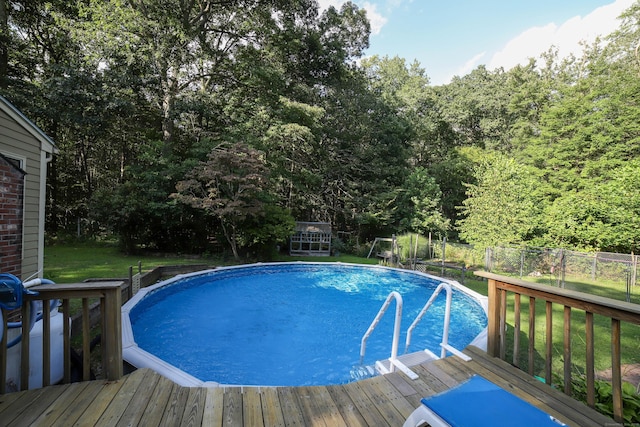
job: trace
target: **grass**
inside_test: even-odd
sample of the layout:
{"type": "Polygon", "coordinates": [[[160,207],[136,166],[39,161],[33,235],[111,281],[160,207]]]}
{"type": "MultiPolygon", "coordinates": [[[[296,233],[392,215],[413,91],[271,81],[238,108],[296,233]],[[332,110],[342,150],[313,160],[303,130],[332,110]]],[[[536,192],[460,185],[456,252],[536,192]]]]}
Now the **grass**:
{"type": "Polygon", "coordinates": [[[193,258],[175,256],[171,257],[151,256],[125,255],[119,252],[117,247],[113,245],[100,245],[83,243],[47,246],[44,253],[44,277],[58,283],[78,283],[90,278],[123,278],[128,277],[130,267],[133,266],[135,272],[140,261],[143,271],[148,271],[158,266],[164,265],[207,264],[211,263],[213,259],[193,258]]]}
{"type": "MultiPolygon", "coordinates": [[[[53,245],[45,247],[44,264],[44,277],[58,283],[77,283],[92,278],[123,278],[128,277],[129,269],[133,265],[135,273],[139,262],[142,267],[142,271],[148,271],[156,267],[164,265],[184,265],[195,264],[218,265],[234,264],[238,262],[226,261],[220,258],[202,257],[135,255],[126,255],[121,253],[115,245],[82,243],[60,245],[53,245]]],[[[344,255],[328,257],[292,257],[285,255],[278,255],[274,261],[336,262],[366,264],[378,264],[378,260],[348,255],[344,255]]]]}

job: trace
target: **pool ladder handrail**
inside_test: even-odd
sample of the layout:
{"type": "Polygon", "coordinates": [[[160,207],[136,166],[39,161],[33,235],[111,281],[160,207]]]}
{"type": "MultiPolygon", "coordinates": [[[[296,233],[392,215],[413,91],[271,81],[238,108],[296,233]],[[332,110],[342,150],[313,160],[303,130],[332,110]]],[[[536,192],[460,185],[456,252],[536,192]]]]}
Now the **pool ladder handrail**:
{"type": "MultiPolygon", "coordinates": [[[[452,289],[450,284],[442,281],[435,290],[418,315],[407,330],[405,350],[406,354],[410,345],[413,331],[431,306],[443,289],[446,293],[446,299],[444,320],[442,341],[440,345],[441,347],[441,353],[440,358],[445,358],[448,351],[466,361],[472,360],[471,358],[454,347],[448,344],[452,296],[452,289]]],[[[429,353],[431,351],[423,350],[429,353]]]]}
{"type": "Polygon", "coordinates": [[[394,324],[394,329],[392,343],[391,355],[389,359],[390,365],[388,372],[394,372],[396,366],[412,379],[418,378],[418,376],[407,367],[403,363],[399,361],[397,357],[401,326],[403,301],[401,295],[396,291],[392,291],[387,297],[373,321],[363,336],[361,341],[360,358],[360,363],[362,366],[366,350],[366,343],[372,332],[377,326],[379,322],[386,312],[392,301],[396,301],[396,310],[394,324]]]}

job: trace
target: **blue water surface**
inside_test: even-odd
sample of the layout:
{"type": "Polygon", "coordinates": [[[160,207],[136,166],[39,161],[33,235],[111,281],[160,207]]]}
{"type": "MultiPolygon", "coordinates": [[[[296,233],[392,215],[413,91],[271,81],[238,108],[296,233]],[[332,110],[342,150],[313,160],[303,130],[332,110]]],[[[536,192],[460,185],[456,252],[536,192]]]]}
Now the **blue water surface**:
{"type": "MultiPolygon", "coordinates": [[[[428,276],[384,268],[330,264],[305,264],[301,263],[244,267],[215,271],[178,280],[149,294],[131,310],[131,319],[136,343],[143,349],[201,380],[230,384],[288,386],[341,384],[354,380],[352,372],[359,364],[361,339],[389,293],[396,290],[402,295],[404,303],[400,355],[404,350],[406,331],[440,281],[428,276]]],[[[486,315],[476,301],[460,291],[454,289],[449,343],[460,349],[468,345],[487,324],[486,315]]],[[[443,292],[413,333],[411,351],[427,348],[440,355],[445,297],[443,292]]],[[[367,341],[365,365],[390,356],[395,303],[367,341]]]]}

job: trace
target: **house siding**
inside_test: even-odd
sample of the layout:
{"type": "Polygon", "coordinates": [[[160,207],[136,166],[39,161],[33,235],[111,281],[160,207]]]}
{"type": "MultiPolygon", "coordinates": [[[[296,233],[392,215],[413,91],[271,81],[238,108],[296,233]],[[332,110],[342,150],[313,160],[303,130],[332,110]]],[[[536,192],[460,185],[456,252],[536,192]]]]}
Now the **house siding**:
{"type": "Polygon", "coordinates": [[[26,173],[24,180],[23,221],[22,230],[22,247],[20,276],[23,280],[29,277],[38,275],[40,262],[43,256],[39,251],[44,248],[39,248],[39,236],[45,232],[40,229],[40,191],[42,158],[41,153],[41,143],[24,127],[5,112],[0,110],[0,153],[10,158],[18,158],[24,161],[23,168],[26,173]]]}

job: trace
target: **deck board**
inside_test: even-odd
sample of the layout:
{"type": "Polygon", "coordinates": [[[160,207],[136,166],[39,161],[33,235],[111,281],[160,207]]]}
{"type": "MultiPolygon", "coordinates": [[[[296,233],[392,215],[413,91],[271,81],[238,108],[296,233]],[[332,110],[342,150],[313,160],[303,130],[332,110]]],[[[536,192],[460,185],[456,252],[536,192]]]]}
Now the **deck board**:
{"type": "Polygon", "coordinates": [[[218,427],[222,427],[222,421],[224,402],[224,388],[207,388],[205,402],[202,424],[203,426],[218,427]]]}
{"type": "Polygon", "coordinates": [[[181,425],[186,427],[202,425],[203,416],[204,412],[206,395],[206,388],[194,388],[189,389],[181,425]]]}
{"type": "Polygon", "coordinates": [[[243,401],[243,419],[245,425],[251,425],[257,427],[264,427],[261,399],[261,394],[259,388],[255,387],[247,387],[243,389],[242,403],[243,401]]]}
{"type": "Polygon", "coordinates": [[[263,416],[263,420],[265,427],[285,427],[285,423],[283,414],[278,397],[278,393],[276,387],[261,387],[261,401],[263,416]]]}
{"type": "Polygon", "coordinates": [[[141,385],[144,385],[133,396],[127,408],[121,417],[117,425],[121,427],[131,425],[137,425],[141,420],[145,410],[149,403],[149,397],[154,391],[161,377],[150,370],[144,370],[138,375],[141,385]]]}
{"type": "Polygon", "coordinates": [[[281,408],[285,419],[285,425],[288,427],[304,427],[305,423],[302,411],[298,404],[298,401],[294,394],[294,389],[287,387],[277,388],[281,408]]]}
{"type": "Polygon", "coordinates": [[[95,381],[50,387],[0,395],[0,425],[43,425],[151,426],[170,425],[219,427],[238,426],[264,427],[313,426],[329,427],[348,426],[400,426],[418,404],[421,398],[449,389],[475,374],[480,374],[571,426],[591,426],[616,425],[612,420],[514,368],[507,363],[490,357],[480,350],[469,348],[465,351],[474,358],[468,362],[454,356],[439,360],[426,362],[412,368],[420,377],[413,381],[400,372],[335,386],[281,387],[234,387],[192,388],[180,386],[148,369],[140,369],[115,382],[95,381]]]}
{"type": "Polygon", "coordinates": [[[366,426],[366,422],[345,390],[343,386],[334,386],[326,388],[328,392],[336,404],[336,405],[343,419],[347,425],[351,427],[366,426]]]}
{"type": "Polygon", "coordinates": [[[223,402],[223,427],[227,427],[245,425],[243,424],[242,401],[242,387],[225,387],[223,402]]]}

